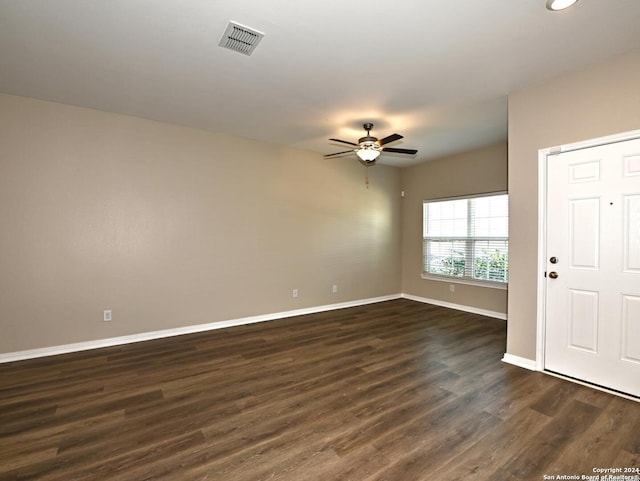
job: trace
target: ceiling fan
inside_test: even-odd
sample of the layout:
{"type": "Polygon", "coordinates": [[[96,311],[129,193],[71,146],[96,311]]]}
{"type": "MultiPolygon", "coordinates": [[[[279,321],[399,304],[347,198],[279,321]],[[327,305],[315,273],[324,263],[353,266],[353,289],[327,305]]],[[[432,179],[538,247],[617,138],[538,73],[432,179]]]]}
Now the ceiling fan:
{"type": "Polygon", "coordinates": [[[365,165],[373,165],[381,152],[388,152],[415,155],[418,151],[414,149],[409,149],[386,147],[382,147],[387,144],[403,138],[402,135],[395,133],[381,139],[371,136],[370,132],[373,128],[373,123],[364,123],[363,127],[367,135],[359,139],[357,143],[336,139],[328,139],[331,141],[343,143],[356,147],[352,149],[331,154],[324,155],[325,158],[335,157],[353,152],[356,153],[361,163],[365,165]]]}

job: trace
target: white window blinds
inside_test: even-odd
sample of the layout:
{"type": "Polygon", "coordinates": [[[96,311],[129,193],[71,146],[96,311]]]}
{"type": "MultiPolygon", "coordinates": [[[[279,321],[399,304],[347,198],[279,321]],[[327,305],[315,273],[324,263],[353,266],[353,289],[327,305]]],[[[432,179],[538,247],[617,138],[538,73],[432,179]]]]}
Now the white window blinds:
{"type": "Polygon", "coordinates": [[[424,251],[423,273],[428,275],[445,276],[476,281],[508,283],[508,196],[504,194],[445,200],[428,201],[423,203],[424,251]]]}

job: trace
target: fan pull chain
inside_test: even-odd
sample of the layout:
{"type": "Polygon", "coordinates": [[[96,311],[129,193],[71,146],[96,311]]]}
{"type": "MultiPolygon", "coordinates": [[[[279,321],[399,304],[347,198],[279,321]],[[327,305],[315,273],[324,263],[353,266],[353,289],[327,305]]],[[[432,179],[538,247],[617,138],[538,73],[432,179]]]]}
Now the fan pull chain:
{"type": "Polygon", "coordinates": [[[365,184],[368,191],[370,183],[368,173],[369,165],[366,165],[365,168],[365,184]]]}

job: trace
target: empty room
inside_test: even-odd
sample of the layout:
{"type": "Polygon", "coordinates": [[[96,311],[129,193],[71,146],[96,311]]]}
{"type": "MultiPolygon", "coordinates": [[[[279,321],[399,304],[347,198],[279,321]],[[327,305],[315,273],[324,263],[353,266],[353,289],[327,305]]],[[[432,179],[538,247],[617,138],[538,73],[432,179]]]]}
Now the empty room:
{"type": "Polygon", "coordinates": [[[68,0],[0,0],[0,481],[206,481],[427,481],[640,480],[640,8],[638,0],[526,0],[363,2],[68,0]]]}

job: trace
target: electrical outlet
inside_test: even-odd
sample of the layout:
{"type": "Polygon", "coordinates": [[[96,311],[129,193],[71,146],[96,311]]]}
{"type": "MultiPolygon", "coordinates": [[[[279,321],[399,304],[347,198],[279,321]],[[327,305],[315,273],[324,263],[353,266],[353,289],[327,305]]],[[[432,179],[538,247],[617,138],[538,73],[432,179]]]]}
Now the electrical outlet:
{"type": "Polygon", "coordinates": [[[298,296],[298,289],[293,289],[292,293],[292,297],[295,298],[299,297],[298,296]]]}
{"type": "Polygon", "coordinates": [[[112,319],[112,310],[108,309],[103,311],[103,321],[111,321],[112,319]]]}
{"type": "Polygon", "coordinates": [[[335,295],[338,291],[338,287],[337,285],[333,285],[332,287],[332,291],[335,295]]]}
{"type": "Polygon", "coordinates": [[[450,284],[449,288],[450,292],[455,292],[455,286],[454,284],[450,284]]]}

